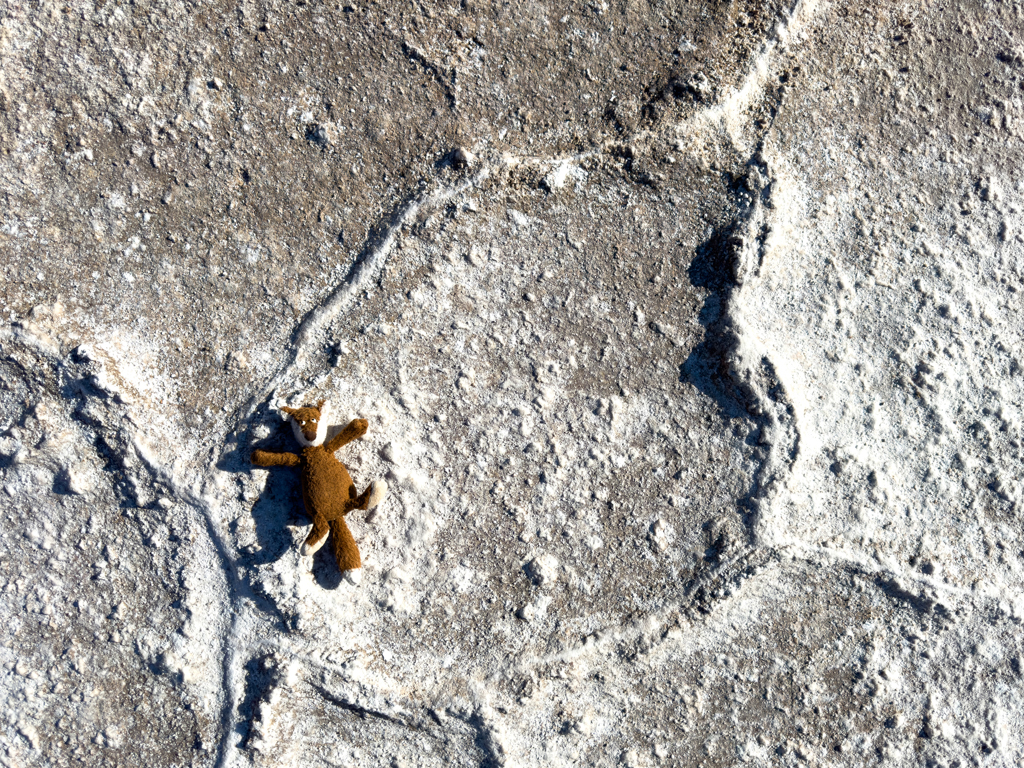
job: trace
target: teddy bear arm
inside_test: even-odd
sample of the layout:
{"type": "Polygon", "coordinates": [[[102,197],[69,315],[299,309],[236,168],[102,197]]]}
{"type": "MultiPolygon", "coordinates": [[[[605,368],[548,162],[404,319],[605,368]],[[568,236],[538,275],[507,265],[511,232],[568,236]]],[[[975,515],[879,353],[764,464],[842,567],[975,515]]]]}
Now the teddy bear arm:
{"type": "Polygon", "coordinates": [[[288,452],[270,452],[257,449],[252,453],[251,458],[252,463],[259,466],[297,466],[301,460],[296,454],[288,452]]]}
{"type": "Polygon", "coordinates": [[[364,419],[354,419],[327,443],[325,447],[328,453],[333,453],[345,445],[363,436],[366,432],[368,428],[368,422],[364,419]]]}

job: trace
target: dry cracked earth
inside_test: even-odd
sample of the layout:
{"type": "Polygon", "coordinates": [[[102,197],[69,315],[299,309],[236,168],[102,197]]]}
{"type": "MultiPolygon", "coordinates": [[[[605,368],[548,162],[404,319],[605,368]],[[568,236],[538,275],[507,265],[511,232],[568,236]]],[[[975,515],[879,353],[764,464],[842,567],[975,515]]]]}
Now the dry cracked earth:
{"type": "Polygon", "coordinates": [[[660,0],[395,2],[17,2],[0,9],[0,766],[177,766],[1018,766],[1024,763],[1024,345],[1024,7],[1021,2],[666,2],[660,0]],[[370,432],[338,453],[360,489],[382,477],[391,489],[380,508],[348,516],[365,564],[357,584],[340,572],[329,551],[300,556],[309,527],[294,471],[252,467],[250,451],[296,448],[281,410],[326,398],[336,427],[363,416],[370,432]]]}

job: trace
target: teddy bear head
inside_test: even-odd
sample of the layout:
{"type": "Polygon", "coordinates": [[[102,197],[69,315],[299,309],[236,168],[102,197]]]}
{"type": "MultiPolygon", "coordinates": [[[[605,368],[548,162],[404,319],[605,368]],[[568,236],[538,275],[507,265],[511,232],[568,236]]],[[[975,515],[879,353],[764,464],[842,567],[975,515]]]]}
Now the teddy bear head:
{"type": "Polygon", "coordinates": [[[305,447],[318,446],[325,441],[327,429],[327,409],[325,400],[319,400],[315,407],[311,406],[296,409],[284,406],[280,409],[289,415],[294,434],[298,442],[305,447]]]}

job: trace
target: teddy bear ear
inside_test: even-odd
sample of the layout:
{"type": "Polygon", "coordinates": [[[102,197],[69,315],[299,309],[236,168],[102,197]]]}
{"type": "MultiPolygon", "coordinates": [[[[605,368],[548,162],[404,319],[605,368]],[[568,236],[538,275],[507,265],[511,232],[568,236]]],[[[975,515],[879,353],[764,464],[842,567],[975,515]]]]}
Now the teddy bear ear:
{"type": "Polygon", "coordinates": [[[280,410],[290,415],[294,415],[297,411],[297,409],[292,408],[285,406],[280,406],[280,410]]]}
{"type": "Polygon", "coordinates": [[[317,402],[316,406],[317,410],[322,411],[326,403],[326,399],[321,399],[317,402]]]}

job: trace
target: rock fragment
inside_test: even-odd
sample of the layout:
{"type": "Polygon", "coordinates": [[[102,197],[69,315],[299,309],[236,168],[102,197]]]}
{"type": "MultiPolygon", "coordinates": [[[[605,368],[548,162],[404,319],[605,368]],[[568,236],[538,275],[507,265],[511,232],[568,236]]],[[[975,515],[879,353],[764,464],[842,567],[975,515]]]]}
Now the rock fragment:
{"type": "Polygon", "coordinates": [[[474,154],[464,147],[458,147],[452,151],[451,158],[452,167],[461,170],[468,168],[475,162],[475,158],[474,154]]]}
{"type": "Polygon", "coordinates": [[[334,137],[333,127],[327,123],[314,125],[307,130],[306,139],[311,143],[323,149],[325,149],[333,143],[334,137]]]}
{"type": "Polygon", "coordinates": [[[557,559],[551,555],[546,553],[531,559],[525,566],[525,571],[527,575],[533,582],[539,586],[550,586],[556,581],[558,572],[559,564],[557,559]]]}

